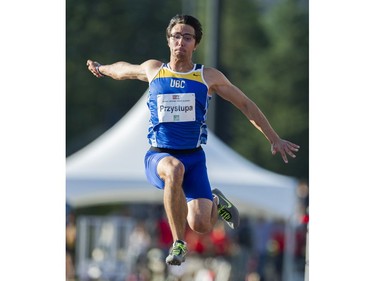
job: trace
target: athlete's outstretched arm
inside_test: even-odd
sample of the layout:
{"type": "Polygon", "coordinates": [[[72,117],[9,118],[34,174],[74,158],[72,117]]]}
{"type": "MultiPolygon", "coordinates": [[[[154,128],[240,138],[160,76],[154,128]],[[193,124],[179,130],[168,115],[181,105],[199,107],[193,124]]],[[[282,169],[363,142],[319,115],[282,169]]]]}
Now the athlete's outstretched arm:
{"type": "Polygon", "coordinates": [[[297,156],[292,152],[298,152],[299,146],[286,140],[281,139],[272,127],[266,117],[256,104],[243,93],[239,88],[235,86],[219,71],[212,68],[207,68],[205,74],[205,78],[209,85],[211,93],[216,93],[226,100],[230,101],[234,105],[240,110],[257,129],[263,133],[271,145],[271,151],[274,156],[278,152],[280,153],[285,163],[288,163],[287,154],[293,158],[297,156]]]}
{"type": "Polygon", "coordinates": [[[106,65],[102,65],[95,61],[89,59],[86,64],[88,68],[96,77],[100,78],[106,76],[110,77],[116,80],[135,79],[147,82],[155,75],[154,71],[161,66],[161,62],[156,60],[149,60],[139,65],[131,64],[127,62],[121,61],[106,65]]]}

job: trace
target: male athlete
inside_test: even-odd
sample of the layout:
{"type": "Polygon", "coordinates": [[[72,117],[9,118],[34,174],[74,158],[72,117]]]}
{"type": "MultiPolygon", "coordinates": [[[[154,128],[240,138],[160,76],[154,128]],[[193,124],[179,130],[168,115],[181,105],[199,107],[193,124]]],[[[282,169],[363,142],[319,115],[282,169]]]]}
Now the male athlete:
{"type": "Polygon", "coordinates": [[[281,139],[273,129],[264,115],[254,102],[249,99],[244,93],[230,82],[221,72],[216,69],[193,63],[192,56],[202,38],[202,28],[200,22],[194,17],[187,15],[177,15],[171,19],[166,31],[167,42],[170,49],[170,60],[166,63],[152,59],[146,61],[138,65],[132,64],[122,61],[106,65],[102,65],[95,61],[87,60],[88,69],[98,78],[107,76],[117,80],[136,79],[149,83],[149,91],[147,104],[151,114],[148,132],[150,147],[145,156],[145,169],[148,181],[158,188],[164,190],[163,198],[164,206],[174,240],[169,254],[166,259],[166,263],[172,265],[179,265],[184,262],[187,251],[187,246],[184,238],[186,223],[195,231],[199,233],[206,233],[211,231],[219,216],[233,229],[239,226],[239,215],[235,206],[217,189],[211,190],[210,184],[207,173],[205,153],[201,145],[207,142],[207,130],[206,121],[208,105],[213,94],[217,94],[237,107],[256,128],[262,132],[271,145],[271,150],[273,155],[279,152],[284,162],[288,162],[287,155],[294,158],[299,146],[288,141],[281,139]]]}

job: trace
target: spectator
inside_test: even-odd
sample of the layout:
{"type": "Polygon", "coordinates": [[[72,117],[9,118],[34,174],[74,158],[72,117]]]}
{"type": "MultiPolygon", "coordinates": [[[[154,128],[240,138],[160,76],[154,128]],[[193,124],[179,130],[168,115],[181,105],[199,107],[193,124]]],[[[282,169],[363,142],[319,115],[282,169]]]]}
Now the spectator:
{"type": "Polygon", "coordinates": [[[210,235],[213,247],[213,254],[216,256],[228,256],[230,253],[231,240],[227,234],[225,230],[225,226],[223,222],[222,221],[218,221],[212,230],[210,235]]]}
{"type": "Polygon", "coordinates": [[[285,222],[282,220],[277,220],[273,228],[272,234],[271,235],[271,239],[269,244],[273,245],[273,247],[269,248],[271,257],[279,280],[281,280],[282,272],[283,261],[285,246],[285,222]]]}
{"type": "Polygon", "coordinates": [[[66,280],[74,280],[75,274],[75,255],[76,235],[76,231],[75,214],[71,211],[67,214],[66,225],[66,280]]]}
{"type": "Polygon", "coordinates": [[[151,243],[151,238],[149,234],[146,229],[145,225],[143,221],[137,223],[137,224],[134,228],[129,237],[129,252],[132,257],[131,259],[132,269],[136,264],[141,263],[146,260],[146,255],[151,243]]]}
{"type": "Polygon", "coordinates": [[[158,247],[165,253],[163,254],[168,254],[171,243],[173,243],[173,239],[171,231],[169,225],[168,221],[164,212],[161,212],[161,216],[157,223],[158,241],[158,247]]]}
{"type": "Polygon", "coordinates": [[[258,263],[257,264],[257,271],[262,281],[263,279],[264,281],[265,271],[265,267],[267,262],[268,254],[267,245],[270,239],[271,231],[271,224],[263,217],[259,217],[256,221],[253,226],[254,234],[254,242],[253,242],[255,253],[256,254],[258,263]]]}
{"type": "Polygon", "coordinates": [[[235,253],[232,257],[232,267],[233,265],[232,277],[236,280],[244,280],[249,272],[255,269],[250,265],[252,265],[253,249],[253,235],[251,227],[249,217],[241,217],[241,223],[234,237],[237,245],[235,253]]]}

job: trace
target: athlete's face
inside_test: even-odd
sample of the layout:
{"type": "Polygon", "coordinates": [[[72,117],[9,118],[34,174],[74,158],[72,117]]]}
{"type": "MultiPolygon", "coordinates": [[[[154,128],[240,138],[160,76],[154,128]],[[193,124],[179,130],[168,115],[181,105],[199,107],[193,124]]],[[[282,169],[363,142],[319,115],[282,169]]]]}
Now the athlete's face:
{"type": "Polygon", "coordinates": [[[193,27],[189,25],[183,24],[177,24],[171,29],[171,33],[168,41],[168,45],[170,49],[172,55],[174,55],[177,57],[191,57],[193,52],[196,48],[195,32],[193,27]]]}

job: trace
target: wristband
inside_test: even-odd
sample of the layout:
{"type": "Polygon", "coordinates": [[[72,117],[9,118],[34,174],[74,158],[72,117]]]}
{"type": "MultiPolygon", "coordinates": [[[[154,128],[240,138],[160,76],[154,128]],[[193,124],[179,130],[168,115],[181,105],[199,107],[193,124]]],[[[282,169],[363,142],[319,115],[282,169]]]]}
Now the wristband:
{"type": "Polygon", "coordinates": [[[101,73],[99,69],[99,67],[102,65],[98,63],[97,67],[96,65],[95,68],[96,70],[100,75],[105,76],[105,74],[101,73]]]}

